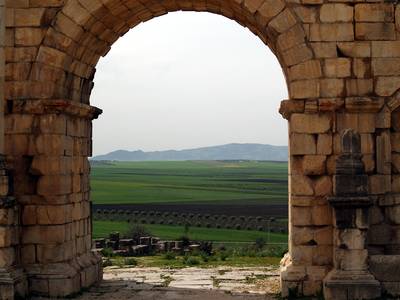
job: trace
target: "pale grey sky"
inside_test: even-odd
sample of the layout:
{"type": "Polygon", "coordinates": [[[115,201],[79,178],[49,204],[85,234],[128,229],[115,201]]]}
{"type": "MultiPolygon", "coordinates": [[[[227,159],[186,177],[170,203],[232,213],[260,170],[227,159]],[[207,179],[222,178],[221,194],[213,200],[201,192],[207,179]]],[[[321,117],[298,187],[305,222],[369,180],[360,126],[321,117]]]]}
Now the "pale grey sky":
{"type": "Polygon", "coordinates": [[[224,17],[206,13],[178,12],[156,18],[137,26],[116,42],[106,57],[100,60],[95,78],[95,84],[90,104],[103,109],[104,113],[94,123],[93,139],[94,143],[94,155],[101,154],[119,149],[134,150],[141,149],[146,151],[153,150],[182,149],[231,143],[265,143],[277,145],[287,145],[287,123],[278,113],[280,101],[287,98],[287,90],[285,80],[277,59],[263,42],[247,29],[224,17]]]}

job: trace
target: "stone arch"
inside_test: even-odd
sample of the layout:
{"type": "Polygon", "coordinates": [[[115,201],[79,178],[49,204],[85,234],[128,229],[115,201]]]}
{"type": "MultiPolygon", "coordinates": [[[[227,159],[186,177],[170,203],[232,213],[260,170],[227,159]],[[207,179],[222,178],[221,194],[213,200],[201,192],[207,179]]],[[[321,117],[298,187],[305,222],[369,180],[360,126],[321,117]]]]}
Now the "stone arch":
{"type": "MultiPolygon", "coordinates": [[[[88,157],[91,153],[91,120],[102,112],[88,104],[96,64],[100,56],[105,55],[115,41],[135,25],[166,13],[178,10],[207,11],[225,16],[247,27],[264,41],[277,56],[286,77],[290,99],[282,102],[280,112],[289,122],[290,160],[289,183],[289,253],[282,262],[281,277],[283,296],[291,289],[305,295],[316,295],[324,285],[325,299],[349,299],[345,294],[367,299],[376,297],[381,291],[399,296],[398,285],[400,278],[387,278],[385,274],[395,274],[399,267],[392,255],[378,255],[376,245],[349,244],[350,249],[338,248],[336,218],[328,199],[335,191],[336,160],[341,154],[341,132],[351,129],[360,136],[364,172],[368,178],[368,197],[373,198],[372,213],[380,201],[391,201],[397,183],[392,180],[387,159],[394,150],[390,131],[391,115],[398,106],[398,90],[400,86],[400,17],[397,3],[344,1],[340,3],[327,3],[321,0],[93,0],[39,0],[21,1],[0,1],[0,41],[5,51],[0,51],[0,98],[5,117],[0,119],[0,151],[6,154],[9,171],[5,172],[4,163],[0,163],[0,224],[0,295],[32,293],[49,296],[66,296],[90,285],[101,278],[99,258],[91,252],[91,237],[88,157]],[[346,274],[355,268],[369,278],[365,271],[370,268],[380,284],[362,281],[350,282],[346,274]],[[371,266],[360,263],[352,255],[357,252],[370,258],[371,266]],[[383,265],[395,266],[392,272],[379,269],[383,265]],[[343,274],[339,281],[328,274],[343,274]],[[4,143],[2,138],[3,120],[5,124],[4,143]],[[339,259],[333,252],[342,254],[339,259]]],[[[371,215],[367,223],[361,223],[363,233],[371,225],[375,225],[371,215]]],[[[371,226],[370,237],[380,237],[380,232],[371,226]]]]}
{"type": "MultiPolygon", "coordinates": [[[[315,84],[310,86],[311,90],[305,95],[298,95],[298,86],[295,82],[303,79],[304,73],[300,70],[308,67],[314,70],[316,78],[321,74],[317,63],[312,61],[313,53],[311,48],[306,41],[306,32],[299,16],[303,11],[293,8],[282,0],[256,1],[247,1],[219,0],[212,3],[204,1],[127,1],[123,2],[107,1],[87,1],[69,0],[62,9],[54,17],[44,36],[37,53],[34,64],[30,73],[29,80],[37,83],[38,97],[43,98],[69,99],[78,102],[88,104],[96,64],[99,58],[109,51],[113,43],[130,29],[139,24],[160,15],[179,10],[189,10],[216,13],[231,19],[246,27],[256,35],[273,51],[280,62],[288,82],[294,82],[293,86],[290,90],[294,97],[317,96],[318,88],[315,84]],[[54,75],[58,80],[49,84],[49,79],[44,87],[40,86],[43,81],[47,79],[44,73],[54,75]],[[302,62],[302,66],[291,67],[302,62]]],[[[25,96],[14,90],[19,98],[25,96]]],[[[43,15],[51,13],[43,11],[43,15]]]]}

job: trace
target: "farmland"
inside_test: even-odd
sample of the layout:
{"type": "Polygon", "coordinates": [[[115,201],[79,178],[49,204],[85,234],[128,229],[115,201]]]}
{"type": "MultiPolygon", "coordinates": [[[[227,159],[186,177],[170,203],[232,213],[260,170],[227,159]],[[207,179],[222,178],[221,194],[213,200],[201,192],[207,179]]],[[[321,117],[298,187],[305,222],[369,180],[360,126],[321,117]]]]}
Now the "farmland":
{"type": "Polygon", "coordinates": [[[119,205],[154,206],[176,205],[181,207],[187,205],[197,205],[208,206],[211,210],[213,205],[220,206],[242,206],[287,205],[287,163],[273,162],[263,162],[199,161],[188,161],[184,162],[126,162],[96,163],[92,165],[92,175],[91,179],[92,199],[95,205],[119,205]]]}
{"type": "Polygon", "coordinates": [[[138,223],[149,228],[152,233],[161,237],[174,239],[182,235],[183,225],[189,225],[192,231],[192,238],[218,241],[245,242],[253,241],[258,237],[266,238],[268,230],[272,233],[267,237],[273,242],[287,242],[287,163],[258,161],[190,161],[172,162],[92,162],[92,176],[91,180],[95,237],[103,237],[112,231],[124,232],[130,223],[138,223]]]}
{"type": "MultiPolygon", "coordinates": [[[[192,228],[190,228],[188,235],[192,240],[207,240],[217,242],[253,242],[258,238],[262,238],[268,240],[272,243],[287,243],[287,235],[283,234],[252,231],[231,230],[225,229],[192,228]]],[[[110,232],[115,231],[120,231],[122,235],[129,229],[129,223],[125,222],[99,221],[94,221],[94,230],[93,234],[94,238],[100,238],[107,237],[110,232]]],[[[145,225],[146,228],[154,235],[163,239],[176,240],[184,235],[184,226],[158,225],[145,225]]]]}

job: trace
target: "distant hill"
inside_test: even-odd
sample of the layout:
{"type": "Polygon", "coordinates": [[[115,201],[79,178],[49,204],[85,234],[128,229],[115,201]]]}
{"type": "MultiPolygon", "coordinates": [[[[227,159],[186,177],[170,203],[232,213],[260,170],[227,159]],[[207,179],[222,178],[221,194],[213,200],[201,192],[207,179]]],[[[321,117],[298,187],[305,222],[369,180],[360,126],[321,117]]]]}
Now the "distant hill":
{"type": "Polygon", "coordinates": [[[288,146],[276,146],[264,144],[242,144],[234,143],[224,145],[182,150],[173,150],[146,152],[139,150],[134,151],[120,150],[114,151],[107,154],[93,157],[92,160],[123,161],[173,161],[196,160],[258,160],[281,161],[288,161],[288,146]]]}

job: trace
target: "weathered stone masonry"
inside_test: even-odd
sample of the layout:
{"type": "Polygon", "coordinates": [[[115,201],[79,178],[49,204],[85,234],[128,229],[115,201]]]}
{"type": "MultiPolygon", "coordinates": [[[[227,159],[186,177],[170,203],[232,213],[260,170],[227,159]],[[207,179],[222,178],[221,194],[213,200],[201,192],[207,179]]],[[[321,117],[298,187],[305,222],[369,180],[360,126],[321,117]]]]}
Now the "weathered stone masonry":
{"type": "Polygon", "coordinates": [[[4,144],[9,173],[1,172],[1,194],[0,217],[0,298],[7,299],[7,293],[26,293],[53,296],[70,295],[101,279],[100,260],[91,250],[89,167],[87,158],[91,153],[91,120],[101,112],[88,105],[96,66],[100,57],[106,55],[115,41],[138,24],[172,11],[183,10],[212,12],[234,20],[251,30],[275,53],[286,76],[290,99],[282,102],[280,113],[289,121],[290,163],[290,197],[289,253],[282,262],[282,292],[286,296],[290,289],[304,295],[313,295],[324,289],[327,299],[341,286],[350,292],[340,297],[352,299],[371,282],[377,283],[377,288],[366,295],[374,298],[378,292],[400,296],[400,145],[400,7],[394,2],[345,0],[53,0],[0,0],[0,99],[5,116],[0,119],[0,145],[4,144]],[[336,197],[337,159],[342,153],[342,132],[350,128],[359,136],[366,195],[371,202],[365,222],[343,230],[337,225],[336,214],[328,200],[336,197]],[[354,281],[345,276],[331,285],[331,274],[344,274],[349,271],[369,271],[372,282],[354,281]],[[355,264],[350,264],[353,253],[362,253],[362,258],[355,264]],[[5,124],[4,140],[1,133],[3,120],[5,124]]]}

